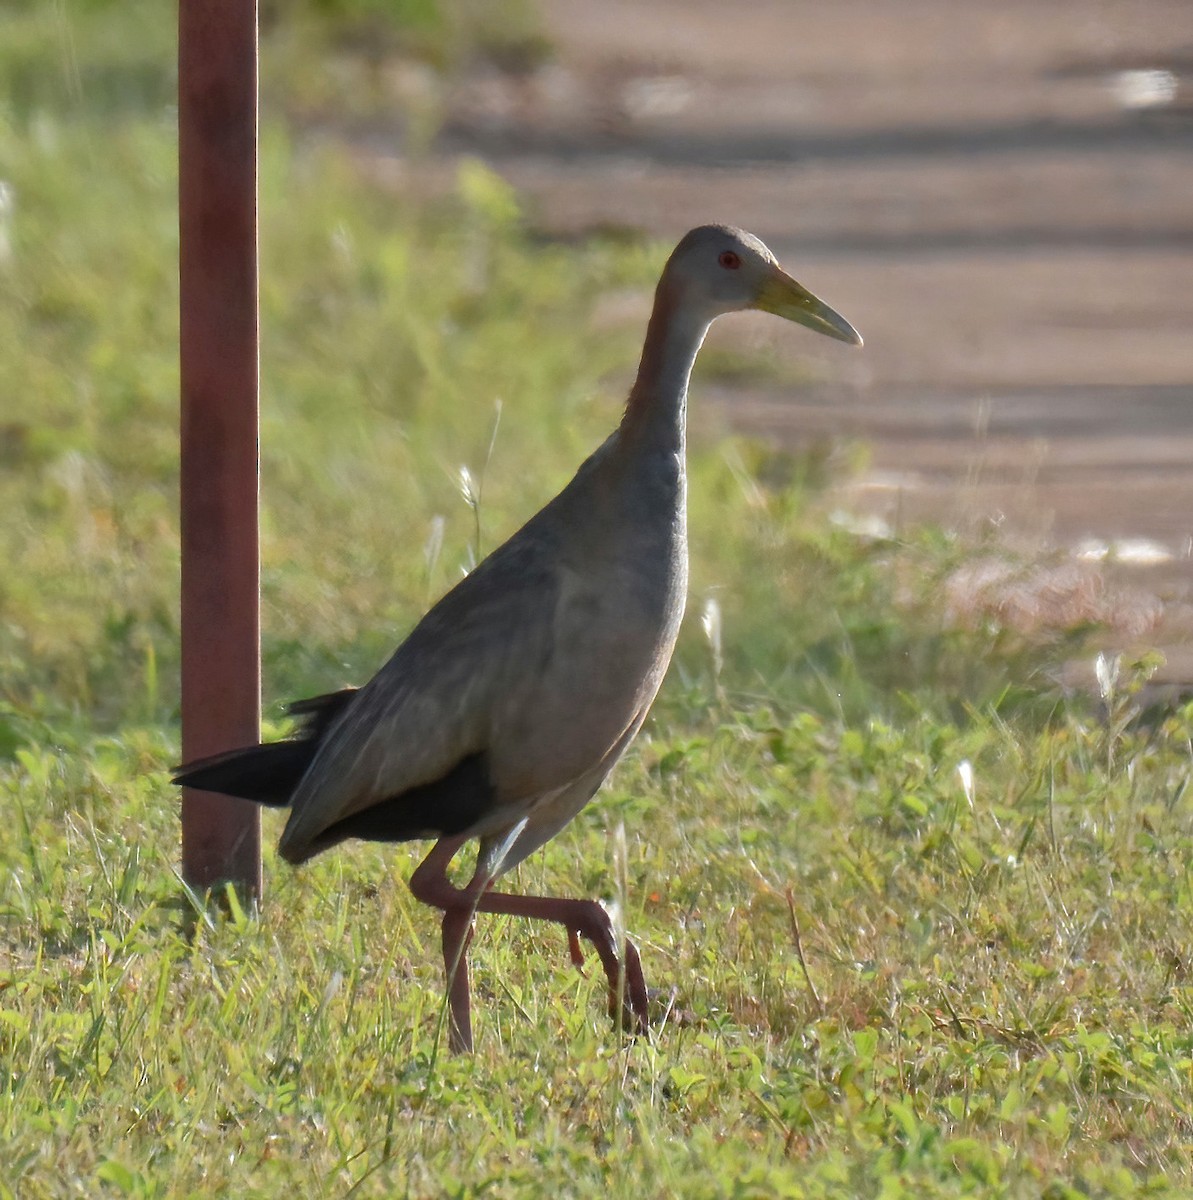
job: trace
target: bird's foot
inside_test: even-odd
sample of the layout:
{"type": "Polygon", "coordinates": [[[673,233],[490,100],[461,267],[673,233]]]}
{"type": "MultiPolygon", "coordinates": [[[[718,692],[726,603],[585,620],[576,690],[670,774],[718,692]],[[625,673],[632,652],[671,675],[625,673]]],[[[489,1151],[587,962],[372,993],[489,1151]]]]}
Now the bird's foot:
{"type": "Polygon", "coordinates": [[[580,935],[577,930],[569,928],[567,932],[569,951],[572,965],[578,969],[583,976],[584,973],[585,957],[580,942],[580,935]]]}
{"type": "Polygon", "coordinates": [[[609,1010],[611,1018],[626,1032],[634,1036],[649,1035],[649,998],[637,949],[627,938],[624,945],[624,954],[615,973],[607,973],[609,984],[609,1010]]]}

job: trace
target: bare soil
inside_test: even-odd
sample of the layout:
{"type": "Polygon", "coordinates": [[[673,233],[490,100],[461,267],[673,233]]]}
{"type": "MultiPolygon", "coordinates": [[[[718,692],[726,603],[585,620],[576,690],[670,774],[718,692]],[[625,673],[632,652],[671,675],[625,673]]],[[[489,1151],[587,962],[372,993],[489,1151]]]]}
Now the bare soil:
{"type": "Polygon", "coordinates": [[[444,166],[460,154],[480,154],[530,198],[538,226],[560,237],[624,226],[672,239],[694,224],[721,219],[758,232],[800,279],[848,316],[867,338],[863,352],[792,334],[761,318],[733,318],[714,331],[721,344],[761,345],[797,360],[808,386],[704,387],[696,399],[729,425],[791,446],[853,438],[869,445],[869,466],[840,484],[842,506],[892,524],[926,518],[970,529],[994,529],[1016,545],[1122,560],[1097,569],[1129,573],[1130,584],[1164,598],[1170,674],[1193,679],[1184,651],[1193,576],[1193,12],[1188,0],[1013,0],[983,3],[948,0],[837,0],[827,5],[713,0],[542,0],[556,54],[548,64],[517,74],[494,69],[473,74],[447,102],[448,121],[432,152],[444,166]]]}

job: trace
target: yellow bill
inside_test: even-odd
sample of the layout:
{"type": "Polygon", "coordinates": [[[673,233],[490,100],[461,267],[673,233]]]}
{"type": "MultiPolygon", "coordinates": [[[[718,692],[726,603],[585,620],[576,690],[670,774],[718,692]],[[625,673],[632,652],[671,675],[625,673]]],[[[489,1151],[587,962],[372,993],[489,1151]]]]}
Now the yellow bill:
{"type": "Polygon", "coordinates": [[[758,309],[803,325],[815,331],[851,344],[860,346],[864,343],[861,336],[847,320],[777,267],[773,274],[762,287],[754,305],[758,309]]]}

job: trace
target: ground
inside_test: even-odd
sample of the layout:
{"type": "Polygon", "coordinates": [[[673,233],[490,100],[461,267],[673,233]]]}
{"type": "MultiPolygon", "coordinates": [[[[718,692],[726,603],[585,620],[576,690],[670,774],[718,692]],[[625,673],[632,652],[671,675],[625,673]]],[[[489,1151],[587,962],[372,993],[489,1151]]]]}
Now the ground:
{"type": "MultiPolygon", "coordinates": [[[[842,482],[842,505],[895,525],[924,516],[1035,549],[1069,548],[1090,562],[1109,550],[1118,584],[1166,602],[1160,630],[1171,679],[1193,679],[1182,645],[1189,630],[1193,493],[1193,31],[1184,0],[971,4],[927,0],[885,5],[859,0],[817,7],[767,0],[733,9],[708,0],[590,5],[574,0],[549,0],[543,7],[554,55],[534,70],[472,73],[445,101],[446,124],[419,176],[433,180],[462,155],[480,154],[520,190],[542,230],[556,237],[621,226],[669,239],[703,220],[730,220],[762,235],[794,273],[846,314],[866,336],[865,352],[798,338],[757,317],[722,324],[714,342],[798,357],[806,383],[711,383],[697,399],[698,417],[791,444],[856,438],[869,446],[867,467],[842,482]]],[[[361,141],[379,161],[404,171],[388,133],[370,132],[361,141]]],[[[649,297],[636,294],[611,319],[641,320],[649,297]]]]}
{"type": "Polygon", "coordinates": [[[151,0],[88,4],[0,5],[0,509],[0,766],[0,1145],[0,1200],[70,1196],[647,1197],[1118,1197],[1193,1193],[1193,799],[1188,787],[1193,703],[1138,712],[1147,665],[1101,657],[1104,702],[1056,692],[1045,672],[1077,645],[1092,664],[1104,636],[1023,638],[1014,631],[1050,608],[1064,628],[1101,615],[1147,641],[1161,585],[1172,632],[1181,596],[1185,442],[1188,141],[1178,7],[970,6],[965,27],[946,7],[545,6],[552,40],[509,39],[501,68],[470,66],[453,86],[406,54],[332,56],[275,18],[262,53],[262,615],[266,731],[282,735],[281,701],[366,679],[437,594],[554,493],[614,422],[666,243],[699,219],[735,219],[767,237],[798,276],[859,323],[870,341],[857,353],[760,316],[727,323],[703,358],[692,405],[690,616],[650,723],[595,802],[510,880],[522,892],[604,897],[635,937],[663,1006],[653,1038],[623,1042],[608,1023],[600,971],[576,972],[560,935],[502,918],[481,922],[474,947],[477,1054],[445,1055],[438,920],[404,885],[424,848],[352,845],[291,872],[272,850],[284,813],[266,813],[265,890],[256,919],[229,894],[222,914],[179,888],[173,763],[178,762],[176,197],[172,11],[151,0]],[[1114,599],[1076,543],[1146,533],[1169,560],[1134,572],[1135,602],[1114,599]],[[1131,114],[1112,106],[1113,89],[1158,102],[1131,114]]]}

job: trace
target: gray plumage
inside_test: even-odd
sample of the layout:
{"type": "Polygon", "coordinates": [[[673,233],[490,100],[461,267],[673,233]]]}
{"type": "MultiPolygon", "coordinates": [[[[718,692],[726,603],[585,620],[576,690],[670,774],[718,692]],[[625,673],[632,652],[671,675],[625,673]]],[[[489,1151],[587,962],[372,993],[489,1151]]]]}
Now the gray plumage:
{"type": "Polygon", "coordinates": [[[678,245],[661,276],[637,378],[620,424],[561,493],[433,607],[376,675],[361,689],[308,703],[313,716],[296,743],[247,748],[180,769],[176,782],[291,807],[278,849],[295,864],[348,837],[441,839],[411,882],[417,896],[444,910],[444,951],[449,971],[453,1046],[471,1047],[465,954],[474,911],[509,911],[558,921],[585,935],[596,943],[618,1004],[622,994],[635,1027],[645,1028],[645,988],[630,944],[620,961],[607,917],[592,902],[506,896],[490,891],[493,881],[557,833],[590,800],[640,728],[665,674],[683,615],[687,583],[685,429],[688,376],[710,322],[721,313],[754,306],[860,345],[853,327],[784,274],[761,241],[730,227],[706,226],[691,231],[678,245]],[[456,890],[444,873],[455,850],[472,837],[481,841],[473,883],[456,890]]]}

